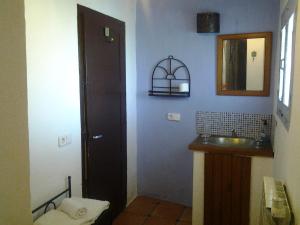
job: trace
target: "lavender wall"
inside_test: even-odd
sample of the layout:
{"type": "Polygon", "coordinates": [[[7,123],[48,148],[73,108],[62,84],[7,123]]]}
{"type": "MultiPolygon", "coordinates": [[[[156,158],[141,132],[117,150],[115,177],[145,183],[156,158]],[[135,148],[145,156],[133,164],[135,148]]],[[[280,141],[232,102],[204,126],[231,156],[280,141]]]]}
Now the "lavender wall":
{"type": "MultiPolygon", "coordinates": [[[[192,194],[192,153],[187,150],[188,144],[196,137],[195,122],[195,114],[196,110],[209,111],[220,111],[262,113],[272,113],[272,91],[270,97],[230,97],[216,96],[215,88],[216,84],[216,36],[212,34],[196,34],[196,13],[204,11],[215,11],[221,13],[221,33],[238,33],[272,31],[276,34],[279,8],[279,2],[275,0],[198,0],[138,0],[137,11],[137,54],[138,88],[138,193],[186,204],[191,206],[192,194]],[[190,98],[179,99],[156,97],[150,97],[146,94],[150,87],[151,72],[157,61],[171,54],[186,63],[190,70],[192,82],[190,98]],[[180,112],[182,117],[180,122],[171,122],[166,119],[167,112],[180,112]]],[[[274,38],[274,48],[276,45],[276,38],[274,38]]]]}

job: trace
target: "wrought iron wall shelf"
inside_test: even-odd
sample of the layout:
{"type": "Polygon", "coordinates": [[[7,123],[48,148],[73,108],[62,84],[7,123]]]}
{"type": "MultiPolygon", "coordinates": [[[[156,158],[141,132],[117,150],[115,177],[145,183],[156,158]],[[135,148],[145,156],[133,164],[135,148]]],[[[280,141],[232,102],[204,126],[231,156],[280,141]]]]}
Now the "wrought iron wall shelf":
{"type": "Polygon", "coordinates": [[[190,97],[190,88],[191,84],[190,75],[189,71],[186,65],[181,61],[171,56],[158,62],[153,71],[152,76],[152,87],[149,91],[149,96],[159,96],[180,97],[190,97]]]}

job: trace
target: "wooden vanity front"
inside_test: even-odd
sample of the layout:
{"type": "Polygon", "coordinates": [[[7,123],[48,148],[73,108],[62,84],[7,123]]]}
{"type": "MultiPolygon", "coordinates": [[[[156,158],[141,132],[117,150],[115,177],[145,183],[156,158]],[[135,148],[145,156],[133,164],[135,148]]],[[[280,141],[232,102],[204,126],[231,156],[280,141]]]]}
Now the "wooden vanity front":
{"type": "Polygon", "coordinates": [[[249,217],[250,188],[251,166],[251,157],[240,156],[229,154],[207,153],[205,155],[205,181],[204,188],[205,192],[204,199],[204,225],[248,225],[249,217]]]}
{"type": "MultiPolygon", "coordinates": [[[[236,148],[231,148],[207,144],[203,144],[201,138],[197,138],[194,142],[189,145],[189,149],[194,151],[194,153],[201,152],[204,154],[204,175],[203,218],[204,223],[200,222],[194,224],[196,225],[200,224],[209,225],[249,225],[250,217],[251,169],[252,157],[257,158],[266,157],[273,158],[272,146],[268,146],[260,149],[236,148]]],[[[195,194],[198,190],[193,190],[195,194]]]]}

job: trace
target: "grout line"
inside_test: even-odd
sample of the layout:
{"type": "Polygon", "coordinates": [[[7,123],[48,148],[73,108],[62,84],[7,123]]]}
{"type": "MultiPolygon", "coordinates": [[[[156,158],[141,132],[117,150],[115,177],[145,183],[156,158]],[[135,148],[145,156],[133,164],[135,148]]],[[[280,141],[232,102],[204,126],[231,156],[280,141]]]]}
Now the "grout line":
{"type": "Polygon", "coordinates": [[[148,221],[149,217],[150,216],[146,216],[145,215],[144,220],[140,225],[143,225],[148,221]]]}
{"type": "Polygon", "coordinates": [[[148,221],[151,216],[152,218],[152,214],[157,207],[160,203],[161,202],[157,202],[156,204],[155,202],[153,209],[145,216],[145,220],[144,221],[141,225],[143,225],[148,221]]]}
{"type": "Polygon", "coordinates": [[[179,224],[181,222],[180,218],[181,219],[184,214],[184,213],[187,208],[187,207],[184,206],[183,210],[181,214],[176,220],[177,223],[175,224],[179,224]]]}
{"type": "MultiPolygon", "coordinates": [[[[153,204],[153,208],[150,210],[148,214],[144,215],[143,214],[144,219],[142,223],[138,225],[145,225],[148,220],[152,217],[154,216],[152,215],[155,210],[156,210],[158,206],[162,204],[162,202],[160,201],[158,201],[153,204]]],[[[183,217],[185,210],[189,207],[183,206],[183,209],[181,213],[175,221],[174,225],[179,225],[181,221],[182,216],[183,217]]],[[[127,206],[124,211],[129,207],[127,206]]]]}
{"type": "Polygon", "coordinates": [[[152,214],[158,206],[160,204],[159,200],[156,204],[155,202],[155,205],[152,210],[153,211],[149,212],[148,216],[151,217],[152,215],[152,214]]]}

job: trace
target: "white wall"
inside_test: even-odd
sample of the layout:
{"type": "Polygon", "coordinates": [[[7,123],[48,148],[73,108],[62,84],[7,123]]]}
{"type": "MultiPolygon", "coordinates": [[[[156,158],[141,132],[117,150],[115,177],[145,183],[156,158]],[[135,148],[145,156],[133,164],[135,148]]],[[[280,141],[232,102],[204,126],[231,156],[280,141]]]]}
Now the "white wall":
{"type": "Polygon", "coordinates": [[[0,121],[1,126],[0,131],[0,140],[1,144],[0,151],[0,225],[28,225],[32,224],[32,219],[30,209],[29,174],[28,128],[27,117],[26,57],[25,48],[25,31],[24,4],[23,0],[2,0],[0,10],[0,69],[0,121]]]}
{"type": "MultiPolygon", "coordinates": [[[[274,99],[275,104],[274,109],[274,114],[278,123],[275,129],[274,146],[275,152],[274,175],[277,178],[282,179],[286,182],[287,188],[288,193],[291,201],[292,209],[295,215],[296,223],[298,225],[300,224],[300,165],[300,125],[299,127],[300,121],[300,63],[299,65],[300,57],[300,7],[298,7],[298,13],[296,33],[296,44],[295,55],[293,88],[291,110],[291,116],[290,129],[286,130],[282,123],[279,119],[276,114],[276,107],[277,98],[274,99]]],[[[281,9],[283,9],[286,2],[286,0],[281,0],[281,9]]],[[[276,77],[278,82],[278,71],[276,77]]],[[[279,55],[277,51],[277,59],[279,55]]],[[[279,68],[278,66],[275,68],[279,68]]]]}
{"type": "Polygon", "coordinates": [[[263,38],[258,38],[254,39],[248,39],[247,42],[247,70],[246,75],[247,73],[246,88],[248,90],[263,90],[264,79],[264,73],[265,51],[265,39],[263,38]],[[255,51],[257,55],[253,61],[252,52],[255,51]]]}
{"type": "Polygon", "coordinates": [[[134,198],[137,192],[136,173],[136,156],[137,152],[136,135],[136,77],[135,34],[135,12],[136,4],[135,0],[70,0],[66,1],[56,0],[25,0],[26,29],[28,98],[30,153],[30,179],[32,199],[32,207],[35,207],[65,187],[64,179],[68,175],[72,175],[74,195],[81,196],[81,155],[80,122],[79,76],[78,59],[77,16],[77,3],[126,22],[126,62],[127,86],[128,162],[128,201],[134,198]],[[73,143],[62,148],[58,148],[57,141],[58,135],[71,134],[73,143]]]}
{"type": "Polygon", "coordinates": [[[251,166],[251,184],[250,205],[250,225],[259,225],[260,219],[261,204],[263,187],[263,177],[266,176],[272,176],[273,170],[273,158],[256,157],[252,157],[251,166]]]}
{"type": "Polygon", "coordinates": [[[195,225],[203,225],[204,215],[204,182],[205,154],[202,152],[194,152],[193,155],[193,192],[192,213],[192,224],[195,225]]]}

